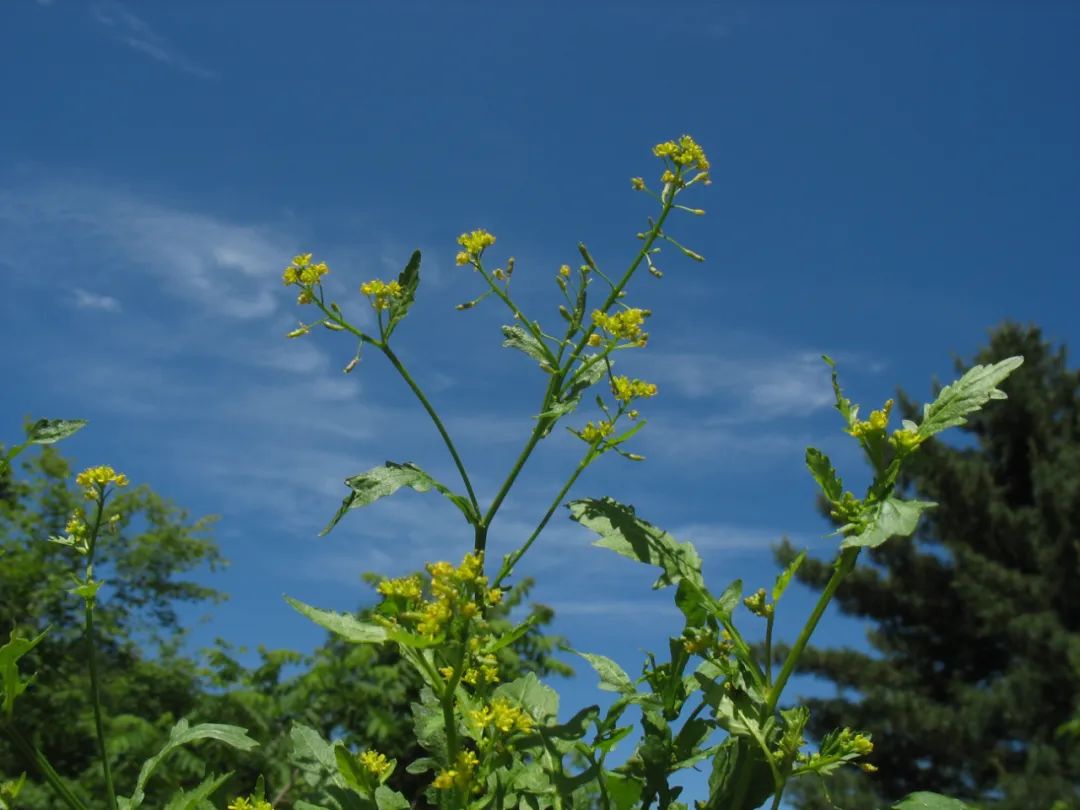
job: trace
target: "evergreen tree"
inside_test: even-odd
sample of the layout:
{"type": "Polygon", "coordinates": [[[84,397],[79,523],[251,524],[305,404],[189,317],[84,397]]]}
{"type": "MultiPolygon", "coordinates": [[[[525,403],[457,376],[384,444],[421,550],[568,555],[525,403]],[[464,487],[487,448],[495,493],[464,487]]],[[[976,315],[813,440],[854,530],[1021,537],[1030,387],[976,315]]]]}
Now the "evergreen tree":
{"type": "MultiPolygon", "coordinates": [[[[932,440],[911,461],[904,488],[936,503],[912,541],[893,541],[870,551],[868,564],[850,575],[836,599],[843,613],[875,623],[868,637],[873,654],[847,649],[812,649],[802,660],[803,670],[835,683],[836,697],[808,701],[812,711],[811,732],[817,736],[844,724],[873,733],[877,774],[849,773],[826,786],[835,805],[851,810],[875,810],[913,790],[932,790],[977,801],[980,807],[1023,810],[1080,808],[1080,746],[1063,725],[1074,713],[1080,690],[1080,545],[1080,374],[1067,368],[1065,350],[1045,342],[1038,328],[1007,324],[995,330],[974,363],[991,363],[1019,353],[1026,361],[1003,386],[1010,398],[974,415],[964,429],[971,440],[959,447],[932,440]]],[[[830,575],[828,561],[806,562],[797,574],[801,582],[820,590],[830,575]]],[[[795,791],[801,809],[832,807],[818,784],[804,784],[795,791]]],[[[787,542],[778,549],[778,560],[786,565],[796,552],[787,542]]],[[[901,411],[912,418],[916,406],[901,394],[901,411]]]]}

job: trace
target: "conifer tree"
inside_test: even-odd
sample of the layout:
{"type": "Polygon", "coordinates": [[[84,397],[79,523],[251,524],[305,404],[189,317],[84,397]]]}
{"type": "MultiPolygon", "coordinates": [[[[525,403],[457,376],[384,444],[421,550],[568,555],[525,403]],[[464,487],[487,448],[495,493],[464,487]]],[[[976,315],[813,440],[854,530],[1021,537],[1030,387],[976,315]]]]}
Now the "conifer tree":
{"type": "MultiPolygon", "coordinates": [[[[913,790],[932,790],[961,797],[995,810],[1080,809],[1080,740],[1063,725],[1075,714],[1080,693],[1080,373],[1068,368],[1065,349],[1051,346],[1036,328],[1006,324],[996,330],[973,363],[989,363],[1020,354],[1026,361],[1003,386],[1010,398],[974,415],[963,429],[969,438],[960,447],[932,440],[910,462],[904,488],[939,505],[927,513],[915,539],[888,543],[869,552],[871,563],[852,573],[836,597],[842,612],[872,623],[869,654],[849,649],[814,649],[802,658],[802,670],[835,683],[837,696],[809,701],[815,737],[844,724],[873,733],[875,774],[855,773],[829,783],[829,801],[818,784],[801,786],[797,805],[805,810],[837,806],[852,810],[875,810],[913,790]]],[[[806,562],[797,574],[803,583],[819,590],[830,576],[829,561],[806,562]]],[[[797,552],[787,542],[777,550],[784,565],[797,552]]],[[[899,401],[906,417],[912,417],[916,406],[902,394],[899,401]]]]}

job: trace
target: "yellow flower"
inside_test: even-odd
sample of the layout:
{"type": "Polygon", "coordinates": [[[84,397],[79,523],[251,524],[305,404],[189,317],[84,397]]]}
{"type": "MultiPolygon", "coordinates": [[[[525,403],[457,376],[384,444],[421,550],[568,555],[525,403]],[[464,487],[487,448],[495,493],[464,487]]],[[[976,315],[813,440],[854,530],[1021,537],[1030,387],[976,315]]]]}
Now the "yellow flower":
{"type": "Polygon", "coordinates": [[[625,376],[617,376],[612,379],[611,386],[614,397],[620,402],[627,403],[636,398],[651,398],[657,394],[658,389],[655,384],[636,379],[632,380],[625,376]]]}
{"type": "Polygon", "coordinates": [[[373,750],[366,750],[358,756],[359,763],[377,780],[381,780],[393,770],[393,764],[388,761],[387,757],[383,754],[373,750]]]}
{"type": "Polygon", "coordinates": [[[627,340],[642,346],[647,339],[647,334],[641,330],[646,317],[652,314],[647,310],[636,308],[628,308],[609,315],[599,310],[595,310],[592,314],[592,323],[597,327],[607,332],[613,337],[627,340]]]}
{"type": "Polygon", "coordinates": [[[285,285],[293,285],[310,286],[320,282],[323,276],[330,272],[326,263],[311,263],[312,253],[298,255],[293,258],[292,262],[283,272],[283,281],[285,285]]]}
{"type": "Polygon", "coordinates": [[[372,308],[377,311],[390,309],[392,299],[402,297],[404,291],[398,281],[385,282],[377,279],[363,283],[360,287],[360,292],[369,298],[372,308]]]}
{"type": "Polygon", "coordinates": [[[94,499],[110,484],[114,484],[118,487],[126,487],[129,482],[126,475],[116,472],[112,467],[103,465],[88,468],[76,476],[76,483],[85,490],[85,494],[88,499],[94,499]]]}
{"type": "Polygon", "coordinates": [[[75,537],[81,537],[85,536],[87,529],[81,510],[76,510],[69,519],[65,528],[65,533],[75,537]]]}
{"type": "Polygon", "coordinates": [[[613,426],[611,422],[607,420],[601,420],[595,425],[590,421],[581,429],[581,437],[587,442],[592,444],[609,435],[613,432],[613,426]]]}
{"type": "Polygon", "coordinates": [[[911,451],[918,447],[922,440],[917,431],[905,428],[894,431],[890,439],[890,443],[898,450],[903,451],[911,451]]]}
{"type": "Polygon", "coordinates": [[[643,177],[632,177],[631,180],[632,188],[635,190],[644,190],[646,186],[643,177]]]}
{"type": "Polygon", "coordinates": [[[569,277],[571,274],[571,270],[570,265],[564,264],[559,267],[559,275],[565,278],[569,277]]]}
{"type": "Polygon", "coordinates": [[[878,432],[882,432],[886,429],[890,413],[894,403],[892,399],[885,402],[882,410],[875,410],[871,412],[869,419],[862,421],[856,421],[848,431],[852,436],[859,437],[872,433],[878,432]]]}
{"type": "Polygon", "coordinates": [[[417,574],[413,576],[395,579],[385,579],[377,585],[377,592],[386,597],[401,597],[407,599],[419,599],[422,593],[421,579],[417,574]]]}
{"type": "Polygon", "coordinates": [[[263,799],[252,799],[249,797],[242,797],[233,800],[227,807],[227,810],[272,810],[272,805],[267,801],[263,799]]]}
{"type": "MultiPolygon", "coordinates": [[[[663,159],[669,160],[678,167],[686,167],[693,166],[703,173],[707,173],[710,168],[710,164],[702,148],[688,135],[683,135],[676,141],[668,141],[656,145],[653,150],[654,155],[663,159]]],[[[671,182],[671,180],[664,180],[664,182],[671,182]]]]}
{"type": "Polygon", "coordinates": [[[455,761],[455,768],[440,770],[432,784],[435,788],[441,790],[447,790],[455,788],[466,789],[469,785],[479,762],[477,755],[472,751],[466,750],[459,753],[455,761]]]}
{"type": "Polygon", "coordinates": [[[602,343],[602,338],[599,334],[593,333],[588,338],[587,344],[592,347],[599,347],[602,343]]]}
{"type": "Polygon", "coordinates": [[[456,260],[458,264],[465,264],[478,259],[485,249],[495,243],[497,237],[482,229],[478,229],[471,232],[461,234],[456,242],[464,249],[457,254],[456,260]]]}
{"type": "Polygon", "coordinates": [[[496,605],[502,602],[503,592],[500,588],[493,588],[486,592],[486,599],[490,605],[496,605]]]}

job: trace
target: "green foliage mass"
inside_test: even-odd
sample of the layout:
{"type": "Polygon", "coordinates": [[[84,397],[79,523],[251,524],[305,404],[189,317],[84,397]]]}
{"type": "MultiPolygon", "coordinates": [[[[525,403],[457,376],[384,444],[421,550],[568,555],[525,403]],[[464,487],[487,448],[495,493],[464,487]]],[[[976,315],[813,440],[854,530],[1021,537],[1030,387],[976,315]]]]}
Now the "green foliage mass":
{"type": "MultiPolygon", "coordinates": [[[[873,565],[854,570],[835,596],[843,613],[874,623],[869,635],[872,655],[848,649],[808,649],[801,669],[832,681],[841,690],[835,698],[806,700],[811,710],[810,731],[818,736],[841,724],[870,731],[876,742],[873,776],[847,771],[828,785],[833,802],[851,810],[871,810],[918,788],[959,796],[996,810],[1080,808],[1080,749],[1073,725],[1062,728],[1080,699],[1080,604],[1075,593],[1080,571],[1080,373],[1067,367],[1065,352],[1044,340],[1038,329],[1008,324],[996,330],[973,362],[983,364],[1022,354],[1026,361],[1009,379],[1007,400],[969,416],[962,444],[928,441],[909,462],[899,488],[938,504],[925,514],[913,542],[885,544],[868,552],[873,565]]],[[[826,563],[808,560],[796,574],[800,582],[822,588],[832,572],[826,563]]],[[[803,787],[798,805],[806,810],[831,807],[816,786],[803,787]]],[[[784,564],[796,550],[785,544],[777,555],[784,564]]],[[[910,401],[900,397],[905,416],[918,412],[910,401]]]]}

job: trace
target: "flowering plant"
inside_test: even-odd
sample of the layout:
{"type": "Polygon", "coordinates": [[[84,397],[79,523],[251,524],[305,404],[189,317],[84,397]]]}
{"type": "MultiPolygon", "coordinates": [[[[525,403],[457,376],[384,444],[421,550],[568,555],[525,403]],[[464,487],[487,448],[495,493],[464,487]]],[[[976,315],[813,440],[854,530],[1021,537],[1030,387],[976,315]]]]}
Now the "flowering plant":
{"type": "MultiPolygon", "coordinates": [[[[508,309],[513,322],[503,327],[504,346],[522,352],[538,365],[544,381],[533,428],[490,503],[482,503],[449,431],[431,401],[392,347],[392,337],[409,312],[419,288],[421,256],[416,251],[396,280],[366,280],[359,289],[376,315],[374,332],[359,328],[322,286],[329,268],[306,253],[293,258],[282,279],[315,315],[287,335],[302,338],[318,326],[353,337],[357,349],[344,371],[353,371],[365,346],[382,354],[417,398],[458,471],[460,489],[451,488],[410,462],[390,462],[346,479],[346,497],[323,531],[325,535],[352,511],[405,488],[444,495],[472,527],[473,544],[458,563],[431,561],[424,572],[378,582],[379,602],[368,620],[288,600],[296,610],[351,644],[394,645],[425,683],[414,711],[415,736],[427,756],[401,764],[376,750],[353,751],[298,723],[292,730],[292,764],[316,796],[293,803],[298,810],[404,810],[423,801],[446,810],[684,808],[680,771],[708,766],[708,795],[695,803],[700,810],[751,810],[767,803],[776,810],[790,781],[853,766],[872,771],[873,742],[855,729],[841,728],[812,745],[804,738],[809,709],[783,703],[784,691],[821,616],[863,550],[912,533],[922,512],[934,504],[900,498],[895,491],[904,464],[921,444],[1003,394],[997,387],[1023,360],[1015,358],[970,370],[925,406],[922,419],[889,432],[890,402],[864,419],[841,390],[835,365],[829,358],[836,405],[846,431],[863,448],[874,477],[862,498],[847,490],[828,457],[815,447],[806,450],[806,464],[841,527],[833,574],[790,649],[773,649],[775,612],[803,556],[797,557],[772,585],[744,596],[740,580],[716,591],[706,583],[697,549],[639,517],[633,507],[605,498],[581,498],[567,502],[571,518],[598,536],[595,545],[661,570],[654,588],[671,588],[685,624],[671,639],[666,657],[649,654],[638,678],[600,654],[580,653],[615,699],[605,710],[595,704],[560,718],[558,694],[532,674],[505,680],[498,653],[530,630],[535,618],[506,630],[488,620],[511,579],[584,470],[607,454],[641,462],[630,443],[645,423],[638,408],[659,392],[655,384],[613,372],[616,353],[647,347],[649,309],[626,303],[632,281],[642,268],[658,278],[657,256],[666,245],[695,262],[704,257],[675,240],[665,227],[674,213],[704,214],[682,203],[683,195],[709,184],[710,164],[702,148],[688,135],[653,148],[662,165],[656,191],[640,176],[630,184],[658,205],[626,270],[610,275],[580,243],[581,265],[558,267],[553,278],[565,300],[557,333],[527,315],[510,292],[515,260],[488,261],[497,238],[482,228],[461,234],[455,262],[480,278],[481,294],[457,308],[465,311],[492,297],[508,309]],[[528,536],[496,565],[487,557],[488,536],[500,508],[538,444],[562,421],[582,443],[581,455],[528,536]],[[429,777],[425,797],[405,797],[385,784],[397,767],[429,777]],[[613,765],[612,753],[634,730],[626,715],[633,706],[640,716],[640,736],[632,753],[613,765]],[[736,623],[740,606],[764,626],[764,645],[752,645],[736,623]],[[588,390],[602,389],[593,419],[572,421],[588,390]]],[[[110,525],[108,494],[127,480],[110,468],[97,466],[78,476],[93,509],[74,514],[64,537],[51,537],[85,559],[85,571],[73,592],[86,601],[86,638],[94,640],[93,604],[100,583],[93,578],[93,549],[110,525]]],[[[84,807],[16,728],[14,702],[28,684],[16,662],[39,640],[14,636],[0,651],[5,726],[68,807],[84,807]]],[[[162,752],[145,764],[131,797],[118,796],[103,755],[108,808],[137,808],[147,779],[169,750],[197,739],[213,738],[244,749],[255,744],[240,727],[180,722],[162,752]]],[[[177,795],[168,808],[203,808],[223,781],[213,775],[195,789],[177,795]]],[[[922,792],[894,805],[899,810],[962,808],[955,800],[922,792]]],[[[33,427],[26,443],[57,440],[82,424],[44,421],[33,427]]],[[[271,808],[260,783],[250,795],[231,800],[230,810],[271,808]]],[[[105,752],[91,643],[89,662],[101,750],[105,752]]]]}

